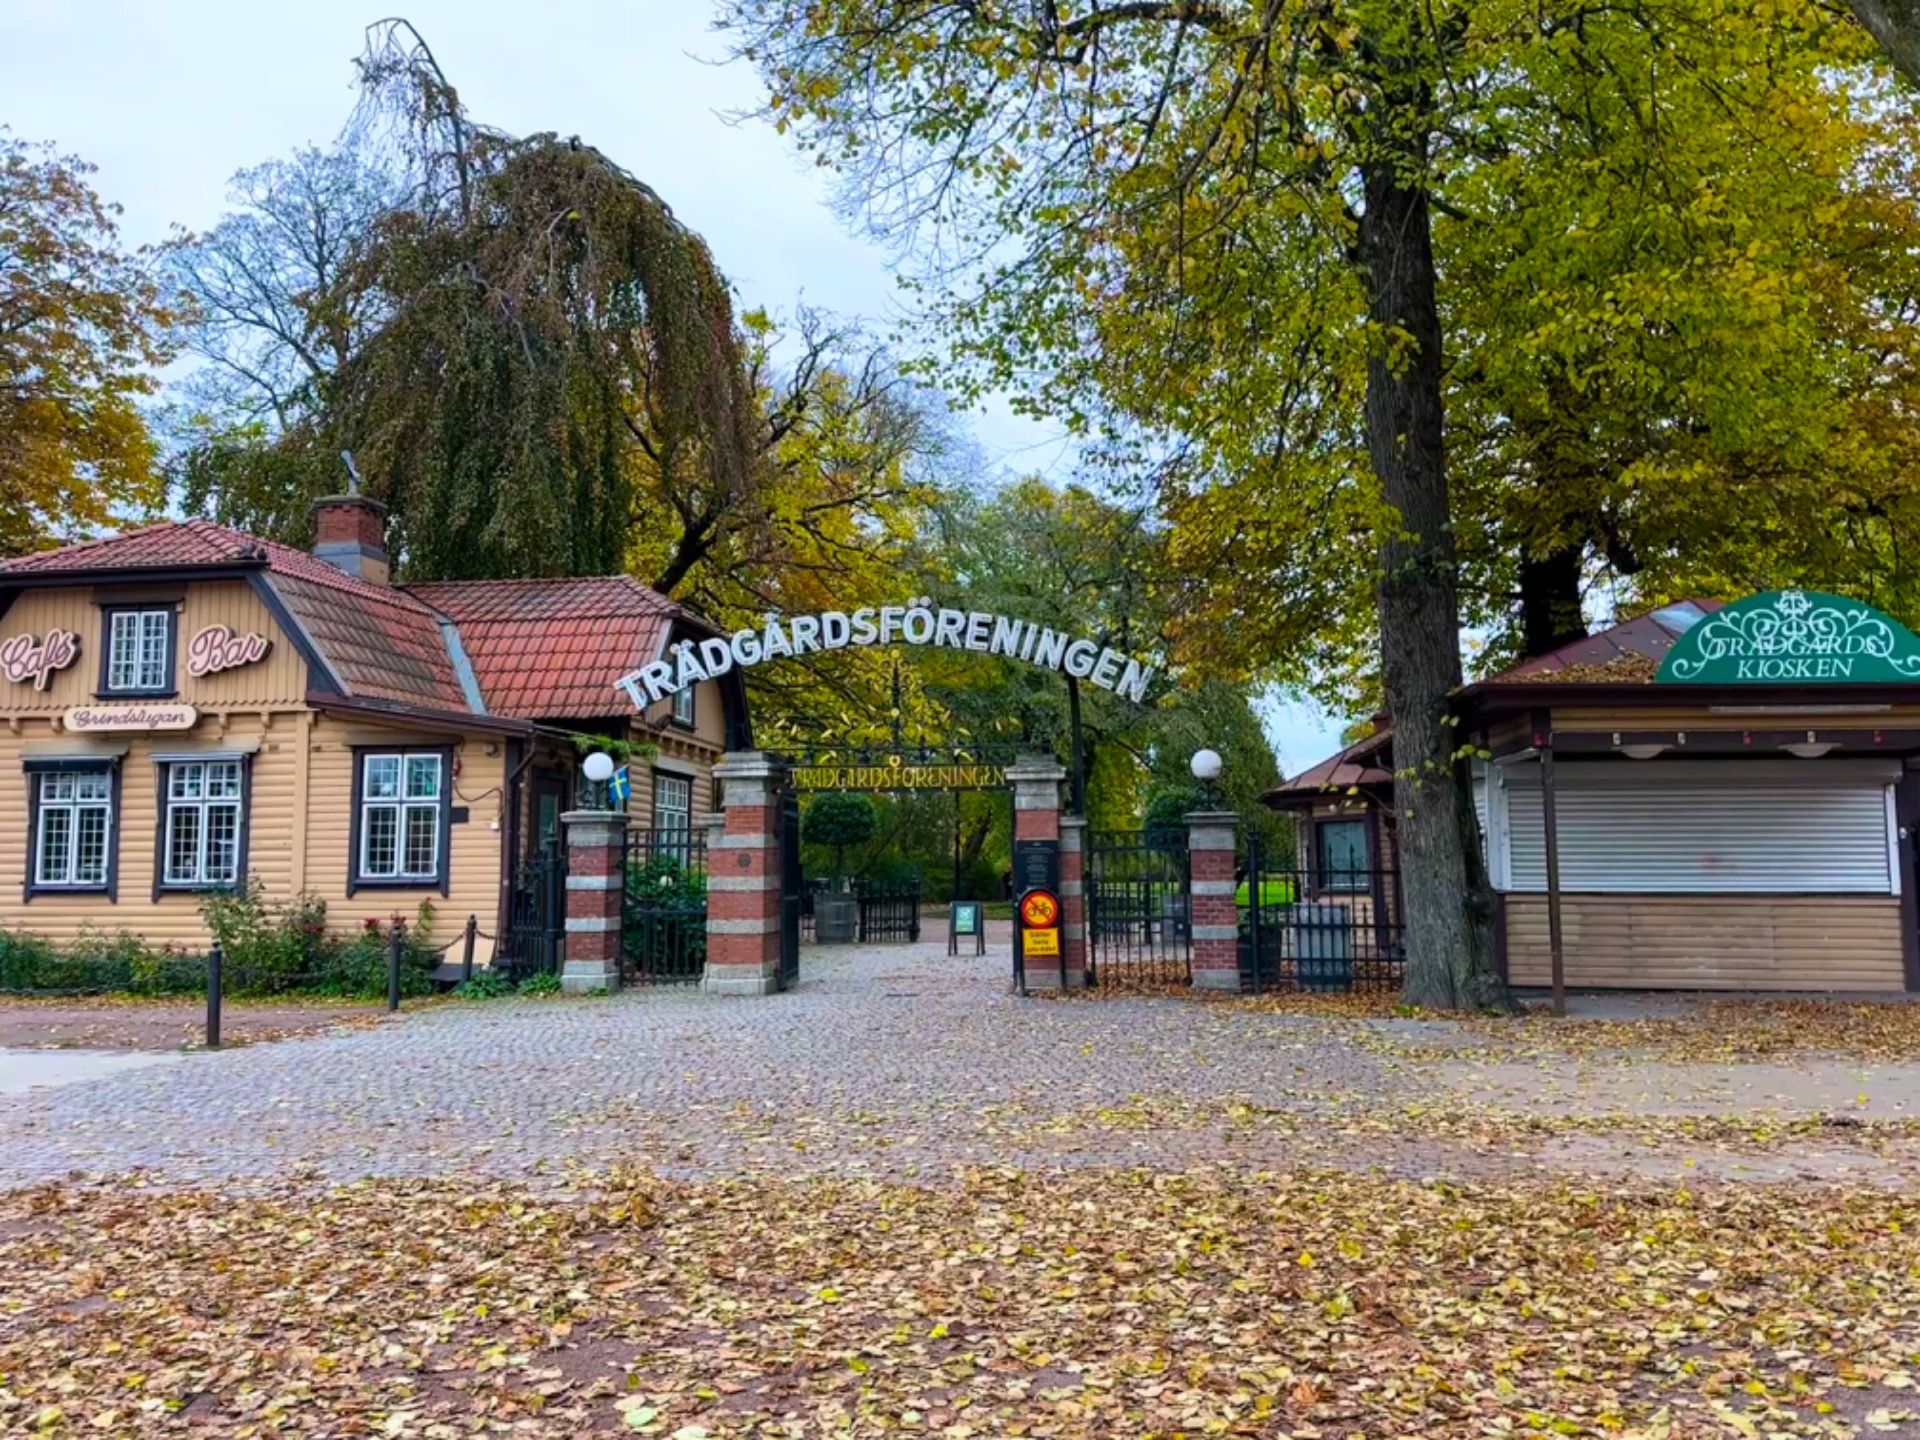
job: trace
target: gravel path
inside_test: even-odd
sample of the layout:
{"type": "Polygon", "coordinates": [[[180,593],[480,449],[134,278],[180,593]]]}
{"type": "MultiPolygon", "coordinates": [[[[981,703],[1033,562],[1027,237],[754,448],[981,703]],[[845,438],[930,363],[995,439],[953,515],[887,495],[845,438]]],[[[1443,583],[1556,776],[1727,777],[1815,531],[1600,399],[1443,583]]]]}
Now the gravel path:
{"type": "MultiPolygon", "coordinates": [[[[715,999],[681,987],[592,999],[509,1000],[442,1005],[367,1026],[215,1053],[75,1085],[0,1098],[0,1186],[145,1170],[170,1183],[451,1173],[560,1180],[571,1167],[633,1162],[681,1176],[822,1172],[939,1178],[961,1165],[1183,1165],[1224,1160],[1256,1169],[1311,1164],[1419,1175],[1553,1171],[1906,1184],[1920,1177],[1920,1139],[1878,1132],[1760,1138],[1679,1127],[1702,1115],[1744,1122],[1775,1085],[1728,1087],[1726,1066],[1670,1066],[1658,1079],[1635,1067],[1594,1070],[1583,1085],[1554,1060],[1475,1062],[1397,1056],[1404,1023],[1269,1013],[1165,998],[1054,1000],[1010,996],[1004,956],[947,958],[943,943],[807,952],[800,988],[780,997],[715,999]],[[1680,1093],[1712,1096],[1712,1104],[1674,1103],[1680,1093]]],[[[1875,1074],[1869,1118],[1904,1116],[1920,1065],[1875,1074]]],[[[1835,1074],[1818,1086],[1820,1102],[1849,1093],[1856,1076],[1835,1074]]]]}
{"type": "Polygon", "coordinates": [[[797,990],[766,999],[712,998],[686,988],[631,991],[601,999],[508,1000],[442,1006],[365,1028],[187,1057],[164,1068],[0,1100],[0,1185],[148,1167],[174,1180],[246,1178],[308,1170],[330,1177],[471,1171],[521,1177],[629,1159],[678,1173],[864,1168],[897,1173],[1078,1154],[1107,1164],[1147,1155],[1152,1118],[1126,1109],[1137,1096],[1198,1102],[1241,1094],[1265,1106],[1298,1108],[1387,1083],[1384,1063],[1327,1038],[1321,1023],[1150,999],[1065,1002],[1009,995],[1004,956],[951,958],[933,944],[808,951],[797,990]],[[1118,1107],[1118,1114],[1083,1128],[1070,1117],[1118,1107]]]}

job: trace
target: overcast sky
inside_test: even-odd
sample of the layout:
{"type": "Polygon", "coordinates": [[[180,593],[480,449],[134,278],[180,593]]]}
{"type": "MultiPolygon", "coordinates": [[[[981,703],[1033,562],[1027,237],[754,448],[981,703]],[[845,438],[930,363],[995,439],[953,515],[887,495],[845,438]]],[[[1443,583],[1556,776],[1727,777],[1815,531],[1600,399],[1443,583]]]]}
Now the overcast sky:
{"type": "MultiPolygon", "coordinates": [[[[97,165],[96,188],[123,208],[123,236],[136,245],[162,240],[174,225],[204,229],[222,214],[228,177],[241,167],[335,138],[353,103],[351,59],[361,50],[364,25],[386,13],[404,13],[422,32],[473,114],[517,134],[543,130],[581,137],[651,184],[708,243],[743,303],[786,313],[803,301],[888,331],[901,312],[884,250],[853,235],[828,205],[830,184],[767,125],[725,118],[755,105],[759,91],[750,69],[717,63],[724,47],[710,30],[707,0],[638,0],[604,3],[414,0],[401,11],[358,10],[337,0],[300,4],[198,0],[190,6],[98,0],[79,5],[0,0],[0,122],[22,139],[51,141],[97,165]]],[[[1071,478],[1070,453],[1055,430],[996,409],[966,419],[987,473],[1039,472],[1061,482],[1071,478]]],[[[1335,726],[1307,707],[1275,703],[1268,722],[1289,772],[1315,761],[1336,744],[1335,726]]]]}

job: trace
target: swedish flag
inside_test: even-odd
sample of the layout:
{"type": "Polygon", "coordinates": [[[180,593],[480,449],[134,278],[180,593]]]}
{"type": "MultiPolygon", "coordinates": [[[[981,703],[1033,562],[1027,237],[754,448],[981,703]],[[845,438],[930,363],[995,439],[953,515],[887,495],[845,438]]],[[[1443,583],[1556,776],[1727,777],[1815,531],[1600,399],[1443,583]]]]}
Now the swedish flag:
{"type": "Polygon", "coordinates": [[[609,780],[609,795],[613,801],[624,806],[630,798],[631,786],[629,767],[622,765],[615,770],[609,780]]]}

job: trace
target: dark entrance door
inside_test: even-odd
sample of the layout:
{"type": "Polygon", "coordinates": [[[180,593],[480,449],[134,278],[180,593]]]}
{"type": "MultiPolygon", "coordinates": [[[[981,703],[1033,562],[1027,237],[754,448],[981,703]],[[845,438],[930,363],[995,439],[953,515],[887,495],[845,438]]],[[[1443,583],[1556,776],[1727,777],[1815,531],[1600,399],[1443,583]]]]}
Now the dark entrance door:
{"type": "Polygon", "coordinates": [[[531,785],[530,823],[527,848],[528,853],[535,856],[558,852],[563,842],[560,832],[560,816],[568,805],[569,778],[564,771],[545,767],[535,767],[531,785]]]}

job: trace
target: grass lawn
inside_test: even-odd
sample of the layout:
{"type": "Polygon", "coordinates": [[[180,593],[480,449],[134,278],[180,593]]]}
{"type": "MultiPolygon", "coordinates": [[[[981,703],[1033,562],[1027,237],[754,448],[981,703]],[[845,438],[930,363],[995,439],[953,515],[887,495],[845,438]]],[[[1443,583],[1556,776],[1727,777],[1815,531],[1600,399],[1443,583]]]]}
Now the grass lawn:
{"type": "MultiPolygon", "coordinates": [[[[1291,904],[1294,898],[1294,889],[1291,879],[1270,877],[1262,880],[1260,903],[1262,908],[1291,904]]],[[[1244,908],[1250,905],[1251,883],[1243,879],[1238,886],[1236,894],[1237,903],[1244,908]]]]}

